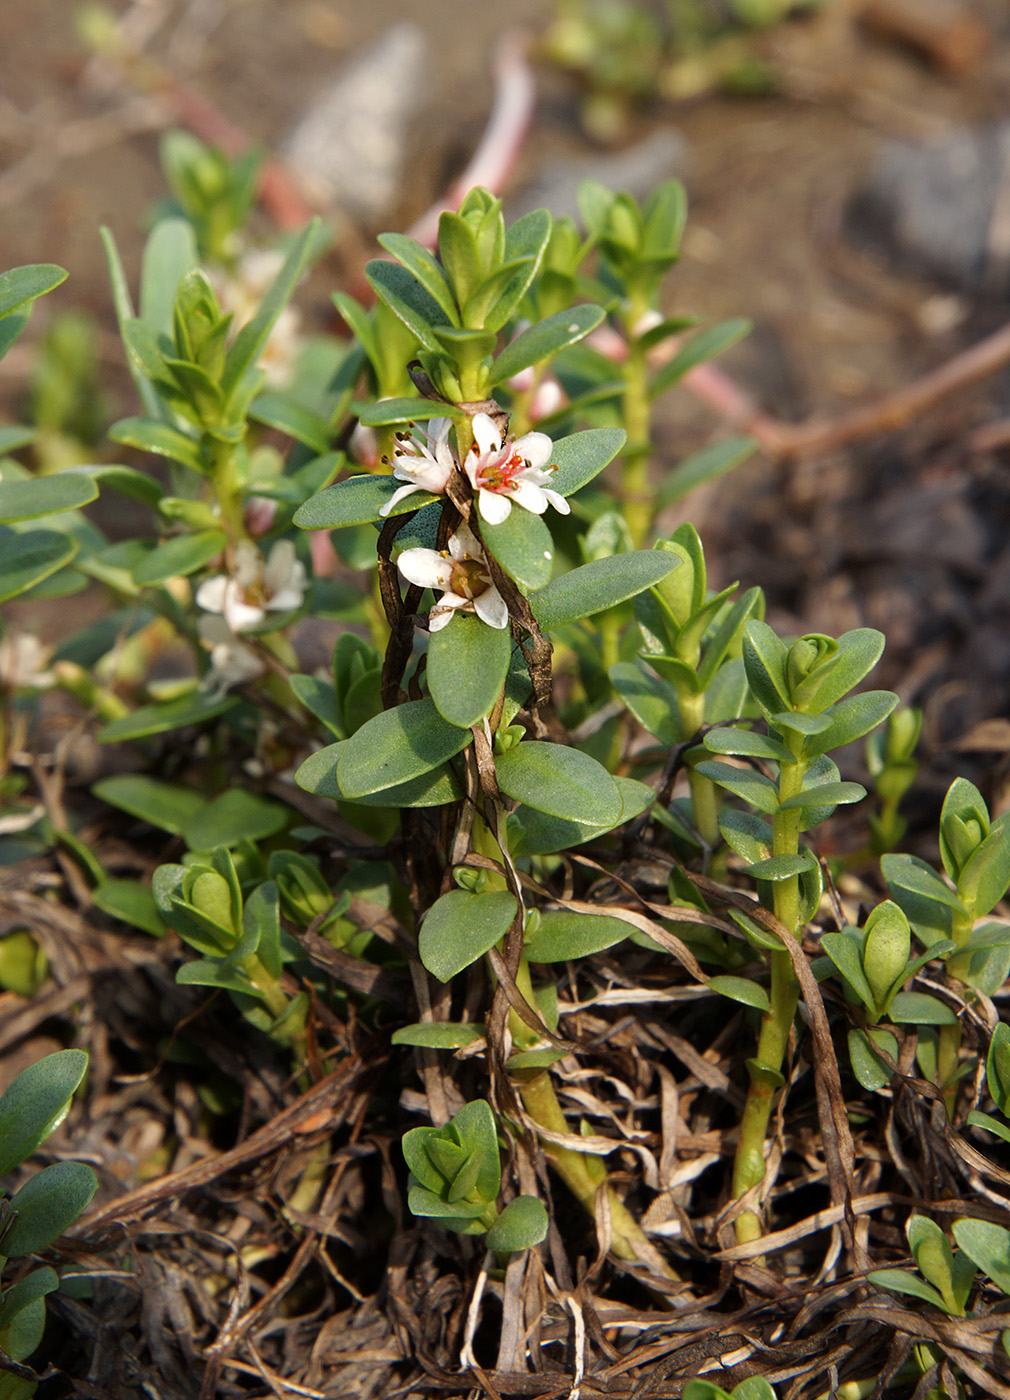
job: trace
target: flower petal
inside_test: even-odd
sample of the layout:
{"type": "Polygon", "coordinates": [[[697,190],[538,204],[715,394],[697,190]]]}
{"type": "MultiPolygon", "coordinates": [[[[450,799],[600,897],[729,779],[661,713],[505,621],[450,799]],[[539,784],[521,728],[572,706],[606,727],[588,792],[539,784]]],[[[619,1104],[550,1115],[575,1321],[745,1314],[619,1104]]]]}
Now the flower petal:
{"type": "Polygon", "coordinates": [[[509,620],[507,605],[497,589],[493,585],[473,600],[473,607],[479,617],[489,625],[498,630],[502,630],[508,626],[509,620]]]}
{"type": "Polygon", "coordinates": [[[264,608],[249,604],[243,599],[233,579],[230,587],[226,592],[223,610],[225,619],[233,632],[237,634],[255,628],[265,620],[266,613],[264,608]]]}
{"type": "Polygon", "coordinates": [[[290,540],[283,539],[275,542],[271,549],[268,559],[263,569],[263,583],[268,594],[272,594],[281,590],[290,580],[297,563],[294,543],[290,540]]]}
{"type": "Polygon", "coordinates": [[[537,431],[532,431],[515,440],[512,446],[515,451],[532,466],[537,468],[545,466],[550,460],[553,450],[553,441],[548,435],[537,431]]]}
{"type": "Polygon", "coordinates": [[[472,427],[473,435],[481,456],[500,451],[502,444],[502,438],[490,416],[483,413],[477,413],[472,420],[472,427]]]}
{"type": "MultiPolygon", "coordinates": [[[[389,499],[379,510],[380,517],[386,518],[392,509],[398,502],[412,494],[424,489],[420,484],[416,483],[398,488],[389,499]]],[[[394,467],[394,475],[397,475],[397,469],[394,467]]],[[[398,479],[404,479],[401,475],[398,479]]]]}
{"type": "Polygon", "coordinates": [[[549,488],[542,488],[544,494],[551,506],[560,513],[565,515],[570,514],[571,510],[569,502],[559,493],[549,488]]]}
{"type": "Polygon", "coordinates": [[[541,515],[546,511],[548,503],[547,498],[541,486],[530,480],[524,480],[520,478],[514,483],[511,494],[518,505],[534,514],[541,515]]]}
{"type": "Polygon", "coordinates": [[[397,567],[402,576],[409,582],[422,587],[437,588],[444,590],[449,588],[452,574],[452,559],[447,559],[438,551],[426,548],[418,547],[403,551],[397,558],[397,567]]]}
{"type": "Polygon", "coordinates": [[[466,523],[461,523],[448,542],[450,554],[454,560],[470,559],[483,560],[484,556],[480,543],[471,529],[466,523]]]}
{"type": "MultiPolygon", "coordinates": [[[[494,493],[481,488],[478,492],[478,502],[480,515],[488,524],[500,524],[509,516],[511,509],[511,503],[508,495],[501,493],[494,493]]],[[[519,499],[518,492],[514,492],[515,498],[519,499]]]]}
{"type": "Polygon", "coordinates": [[[227,575],[215,575],[204,580],[199,586],[196,592],[195,599],[198,606],[211,613],[223,613],[224,607],[226,590],[230,581],[227,575]]]}

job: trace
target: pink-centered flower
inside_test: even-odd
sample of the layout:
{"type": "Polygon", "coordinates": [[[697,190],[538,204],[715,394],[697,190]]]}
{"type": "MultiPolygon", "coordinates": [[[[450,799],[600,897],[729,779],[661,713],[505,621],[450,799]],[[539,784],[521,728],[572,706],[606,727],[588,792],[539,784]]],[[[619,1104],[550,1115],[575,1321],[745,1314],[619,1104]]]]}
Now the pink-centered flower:
{"type": "Polygon", "coordinates": [[[465,523],[449,538],[447,551],[439,551],[421,547],[404,550],[397,559],[397,567],[407,582],[439,591],[442,595],[430,612],[429,631],[439,631],[450,622],[455,611],[475,614],[495,629],[507,628],[509,620],[507,605],[495,586],[485,556],[477,539],[465,523]]]}
{"type": "Polygon", "coordinates": [[[543,514],[550,504],[562,514],[570,513],[570,506],[563,496],[550,488],[551,474],[546,468],[553,450],[552,439],[542,432],[530,432],[514,440],[504,439],[490,416],[478,412],[471,421],[475,442],[466,459],[465,469],[476,494],[481,517],[490,524],[499,524],[508,517],[513,502],[535,514],[543,514]]]}
{"type": "Polygon", "coordinates": [[[379,515],[385,517],[399,501],[418,491],[426,491],[436,494],[444,493],[457,464],[448,440],[452,421],[447,418],[429,419],[426,429],[426,443],[422,444],[407,433],[397,433],[397,446],[394,450],[392,464],[394,478],[408,484],[397,489],[380,510],[379,515]]]}

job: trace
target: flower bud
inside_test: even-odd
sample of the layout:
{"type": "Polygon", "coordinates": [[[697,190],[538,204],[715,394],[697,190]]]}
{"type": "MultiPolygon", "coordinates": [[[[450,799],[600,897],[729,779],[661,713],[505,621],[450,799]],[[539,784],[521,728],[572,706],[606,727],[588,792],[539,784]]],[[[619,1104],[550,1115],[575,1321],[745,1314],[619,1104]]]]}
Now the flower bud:
{"type": "Polygon", "coordinates": [[[483,893],[488,883],[488,871],[471,866],[461,865],[454,867],[452,874],[455,882],[460,889],[476,893],[483,893]]]}

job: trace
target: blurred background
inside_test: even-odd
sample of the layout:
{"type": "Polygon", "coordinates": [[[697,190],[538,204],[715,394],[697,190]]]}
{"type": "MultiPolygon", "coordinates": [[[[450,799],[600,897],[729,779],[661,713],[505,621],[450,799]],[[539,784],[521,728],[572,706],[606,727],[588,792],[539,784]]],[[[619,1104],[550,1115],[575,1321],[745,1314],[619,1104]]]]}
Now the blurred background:
{"type": "MultiPolygon", "coordinates": [[[[719,362],[738,390],[787,423],[845,414],[933,370],[1003,325],[1010,288],[1010,6],[991,0],[496,0],[347,3],[325,0],[147,0],[99,5],[56,0],[5,0],[0,17],[0,266],[52,260],[69,269],[70,281],[38,307],[30,330],[0,368],[0,423],[18,413],[88,460],[117,460],[123,452],[102,439],[103,425],[134,408],[115,325],[98,228],[109,224],[135,281],[145,229],[168,190],[158,151],[165,132],[179,127],[236,151],[252,143],[269,153],[271,187],[258,215],[266,242],[314,211],[330,221],[334,247],[299,299],[308,322],[335,330],[329,292],[358,286],[378,231],[408,230],[453,189],[477,154],[479,182],[494,185],[512,216],[537,205],[572,214],[578,180],[589,177],[640,196],[672,174],[686,181],[691,213],[667,311],[710,319],[747,315],[755,331],[719,362]],[[77,402],[60,401],[53,369],[69,357],[77,366],[77,402]]],[[[837,633],[863,623],[885,629],[889,648],[879,680],[925,708],[939,791],[972,752],[1005,776],[1010,695],[1010,469],[1006,371],[997,367],[962,392],[934,400],[898,433],[877,430],[841,447],[785,457],[770,450],[692,497],[663,527],[689,516],[701,529],[721,587],[736,578],[767,589],[776,627],[837,633]]],[[[663,402],[657,460],[672,466],[726,425],[714,406],[685,391],[663,402]]]]}

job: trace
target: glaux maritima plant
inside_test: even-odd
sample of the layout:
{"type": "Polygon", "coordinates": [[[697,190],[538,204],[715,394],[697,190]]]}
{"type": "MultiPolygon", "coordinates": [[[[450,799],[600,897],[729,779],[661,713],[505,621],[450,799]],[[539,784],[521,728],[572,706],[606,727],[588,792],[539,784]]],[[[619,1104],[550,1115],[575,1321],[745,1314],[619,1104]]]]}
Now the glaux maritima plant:
{"type": "MultiPolygon", "coordinates": [[[[549,1221],[527,1154],[534,1143],[603,1232],[611,1253],[669,1289],[673,1273],[609,1178],[604,1158],[618,1143],[572,1126],[558,1093],[560,1062],[586,1049],[568,1036],[548,969],[635,939],[673,952],[702,990],[745,1006],[759,1023],[729,1194],[740,1242],[753,1246],[764,1230],[771,1187],[767,1136],[797,1022],[806,938],[820,937],[820,974],[839,973],[853,1072],[865,1088],[890,1084],[902,1026],[918,1033],[920,1065],[955,1109],[959,1079],[970,1067],[950,998],[992,997],[1006,980],[1010,941],[992,912],[1010,880],[1006,830],[970,783],[954,783],[940,820],[944,877],[909,855],[883,857],[892,897],[829,928],[822,864],[809,833],[864,790],[842,778],[832,754],[887,723],[869,750],[881,802],[872,848],[894,850],[918,725],[888,691],[856,692],[881,655],[883,636],[869,629],[783,640],[766,623],[759,589],[711,591],[701,539],[690,524],[649,545],[657,508],[741,461],[751,444],[732,438],[680,465],[652,493],[648,452],[654,398],[747,329],[739,320],[706,331],[662,313],[660,287],[677,258],[686,205],[674,181],[641,203],[591,184],[581,192],[584,232],[539,210],[506,227],[498,200],[478,189],[441,221],[436,252],[394,233],[380,240],[391,257],[368,265],[376,306],[334,298],[355,342],[284,338],[286,379],[263,360],[299,280],[325,243],[317,225],[289,241],[261,297],[243,312],[227,310],[217,273],[235,271],[252,167],[231,172],[179,142],[169,151],[179,206],[151,231],[136,312],[111,236],[106,239],[120,323],[144,413],[115,425],[113,440],[166,459],[166,480],[116,464],[39,477],[7,457],[0,486],[0,599],[100,584],[117,600],[114,613],[61,651],[4,673],[4,796],[17,808],[20,782],[8,759],[23,737],[27,698],[49,684],[70,691],[99,718],[101,742],[133,744],[154,761],[163,735],[204,730],[217,779],[207,794],[141,771],[101,779],[95,795],[179,842],[149,887],[112,877],[73,829],[27,824],[33,841],[57,842],[81,864],[98,907],[158,937],[170,927],[199,954],[178,980],[225,991],[251,1027],[271,1037],[303,1080],[314,1049],[313,1006],[349,1004],[369,1022],[387,972],[444,987],[437,1017],[421,997],[421,1021],[404,1026],[400,989],[394,1045],[465,1054],[480,1070],[477,1096],[402,1139],[414,1214],[484,1241],[492,1269],[545,1239],[549,1221]],[[619,828],[670,871],[665,905],[621,877],[581,900],[572,853],[587,845],[615,860],[619,828]],[[79,512],[101,489],[126,493],[151,509],[150,535],[114,546],[79,512]],[[299,788],[352,835],[339,880],[329,878],[323,827],[297,823],[278,776],[296,766],[299,788]],[[289,630],[306,614],[344,624],[326,673],[301,674],[289,630]],[[169,640],[188,644],[197,674],[150,683],[145,661],[169,640]],[[730,900],[732,921],[714,916],[715,878],[754,885],[758,901],[730,900]],[[269,794],[233,784],[220,755],[241,751],[269,794]],[[946,963],[945,996],[916,989],[926,964],[946,963]],[[358,978],[336,987],[327,967],[358,978]]],[[[60,283],[60,269],[31,267],[0,279],[0,349],[23,328],[32,300],[60,283]]],[[[991,1097],[1004,1112],[1003,1042],[996,1033],[988,1069],[991,1097]]],[[[937,1297],[963,1309],[962,1273],[937,1297]]],[[[325,1146],[307,1174],[307,1204],[325,1166],[325,1146]]],[[[1000,1120],[976,1111],[971,1122],[1000,1136],[1000,1120]]],[[[23,430],[4,430],[7,452],[27,443],[23,430]]]]}

